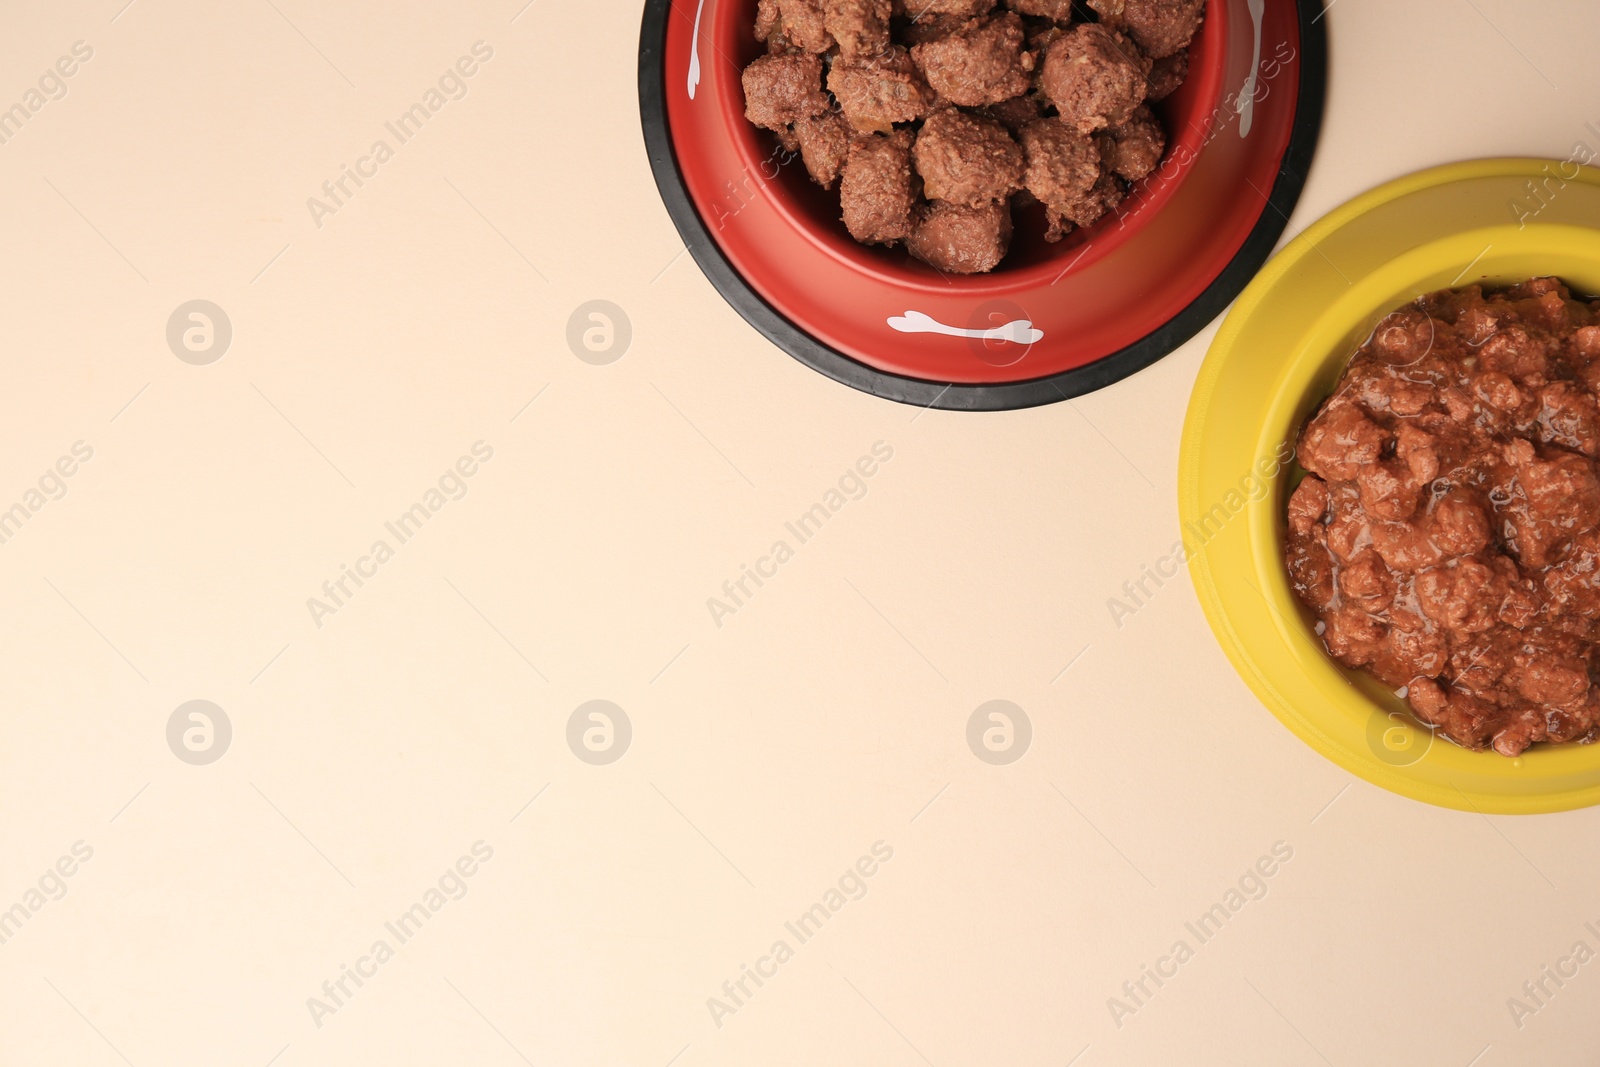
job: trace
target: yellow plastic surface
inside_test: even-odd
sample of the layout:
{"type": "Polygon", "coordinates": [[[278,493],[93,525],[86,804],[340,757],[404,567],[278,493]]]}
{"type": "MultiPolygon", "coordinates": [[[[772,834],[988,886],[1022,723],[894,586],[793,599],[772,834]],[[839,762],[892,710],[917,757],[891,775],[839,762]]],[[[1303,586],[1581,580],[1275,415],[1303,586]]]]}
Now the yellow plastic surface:
{"type": "Polygon", "coordinates": [[[1292,462],[1273,472],[1271,461],[1335,384],[1352,354],[1382,316],[1426,293],[1455,286],[1508,284],[1536,276],[1558,275],[1576,292],[1600,295],[1600,171],[1552,160],[1494,159],[1438,167],[1390,182],[1336,209],[1290,243],[1245,290],[1221,328],[1202,367],[1185,421],[1179,465],[1179,508],[1193,581],[1212,630],[1238,672],[1271,712],[1312,748],[1356,775],[1396,793],[1437,805],[1487,813],[1542,813],[1600,804],[1600,745],[1537,745],[1518,758],[1466,751],[1432,734],[1411,716],[1402,699],[1362,672],[1344,670],[1326,654],[1309,614],[1292,594],[1282,557],[1285,502],[1299,472],[1292,462]]]}

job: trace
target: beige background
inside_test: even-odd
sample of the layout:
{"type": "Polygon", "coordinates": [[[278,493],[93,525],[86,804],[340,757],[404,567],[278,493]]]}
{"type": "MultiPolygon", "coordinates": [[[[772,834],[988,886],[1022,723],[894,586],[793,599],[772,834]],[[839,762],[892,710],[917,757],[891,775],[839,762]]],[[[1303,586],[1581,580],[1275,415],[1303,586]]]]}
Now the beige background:
{"type": "MultiPolygon", "coordinates": [[[[76,0],[5,7],[0,102],[7,107],[79,39],[95,54],[1,151],[0,507],[10,506],[80,439],[95,455],[1,550],[0,908],[10,907],[78,840],[94,854],[0,949],[0,1062],[8,1064],[937,1064],[1573,1065],[1593,1062],[1600,966],[1587,966],[1519,1029],[1505,1002],[1600,923],[1595,811],[1513,820],[1434,810],[1355,781],[1292,738],[1247,693],[1211,640],[1185,576],[1118,629],[1105,602],[1175,541],[1174,454],[1189,389],[1214,327],[1153,369],[1076,403],[986,417],[907,409],[836,386],[764,343],[700,276],[659,203],[642,148],[635,93],[638,0],[321,5],[298,0],[76,0]],[[479,39],[495,52],[454,101],[318,229],[305,203],[479,39]],[[880,440],[895,454],[854,501],[719,630],[704,604],[880,440]],[[495,457],[321,629],[305,604],[480,439],[495,457]],[[1136,1014],[1115,1025],[1107,1004],[1280,840],[1294,858],[1136,1014]],[[719,1028],[706,1005],[879,840],[894,850],[867,886],[719,1028]],[[480,839],[494,858],[320,1028],[306,1005],[480,839]],[[177,760],[163,732],[178,704],[203,697],[225,708],[235,735],[222,760],[199,768],[177,760]],[[567,716],[594,697],[625,708],[635,736],[619,763],[589,767],[566,747],[567,716]],[[1024,707],[1035,735],[1021,762],[993,768],[967,750],[966,719],[991,698],[1024,707]],[[196,297],[225,308],[235,337],[220,362],[188,366],[164,342],[168,315],[196,297]],[[567,350],[568,315],[596,297],[625,308],[634,340],[619,363],[592,367],[567,350]]],[[[1568,155],[1600,119],[1599,33],[1589,0],[1339,0],[1331,10],[1332,101],[1296,229],[1374,183],[1430,164],[1487,154],[1568,155]]]]}

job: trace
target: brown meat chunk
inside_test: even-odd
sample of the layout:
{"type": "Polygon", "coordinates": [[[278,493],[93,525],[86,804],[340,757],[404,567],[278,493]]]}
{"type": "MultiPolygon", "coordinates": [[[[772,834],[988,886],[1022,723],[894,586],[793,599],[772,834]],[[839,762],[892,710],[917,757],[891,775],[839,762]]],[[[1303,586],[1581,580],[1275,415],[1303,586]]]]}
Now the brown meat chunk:
{"type": "Polygon", "coordinates": [[[1044,203],[1065,206],[1089,193],[1099,179],[1102,165],[1100,151],[1092,139],[1055,119],[1037,119],[1022,129],[1020,138],[1026,161],[1023,183],[1027,190],[1044,203]]]}
{"type": "Polygon", "coordinates": [[[1388,635],[1382,622],[1357,606],[1341,604],[1325,610],[1322,617],[1326,627],[1322,637],[1329,650],[1337,657],[1352,666],[1364,666],[1371,662],[1388,635]]]}
{"type": "Polygon", "coordinates": [[[987,272],[997,266],[1007,252],[1012,232],[1012,224],[1009,207],[1004,202],[989,202],[975,208],[943,201],[936,201],[922,208],[915,228],[905,243],[910,254],[941,271],[964,274],[987,272]]]}
{"type": "Polygon", "coordinates": [[[1288,521],[1291,529],[1302,535],[1308,534],[1314,526],[1322,525],[1330,500],[1327,484],[1312,474],[1303,480],[1291,496],[1288,505],[1288,521]]]}
{"type": "Polygon", "coordinates": [[[843,221],[853,237],[860,242],[892,244],[908,236],[913,226],[912,210],[917,196],[911,162],[912,133],[908,130],[897,130],[887,135],[874,134],[858,138],[851,143],[841,177],[840,192],[843,221]]]}
{"type": "Polygon", "coordinates": [[[1114,176],[1104,172],[1093,187],[1082,197],[1068,203],[1062,213],[1078,227],[1087,227],[1121,204],[1126,194],[1123,186],[1114,176]]]}
{"type": "Polygon", "coordinates": [[[1391,315],[1378,324],[1373,337],[1375,352],[1391,364],[1397,366],[1409,366],[1427,355],[1432,349],[1436,335],[1435,324],[1430,316],[1414,308],[1406,308],[1391,315]]]}
{"type": "Polygon", "coordinates": [[[1429,522],[1429,533],[1432,541],[1442,552],[1458,556],[1472,555],[1481,552],[1491,543],[1491,533],[1484,510],[1471,495],[1458,492],[1443,496],[1434,506],[1429,522]]]}
{"type": "Polygon", "coordinates": [[[1537,437],[1541,443],[1558,445],[1594,457],[1600,449],[1600,416],[1594,396],[1575,383],[1567,381],[1557,381],[1546,386],[1538,392],[1537,437]]]}
{"type": "Polygon", "coordinates": [[[1522,300],[1531,297],[1543,297],[1553,294],[1562,295],[1563,287],[1559,279],[1552,277],[1537,277],[1510,287],[1505,291],[1506,297],[1515,300],[1522,300]]]}
{"type": "Polygon", "coordinates": [[[1334,598],[1334,563],[1325,543],[1326,533],[1319,527],[1314,529],[1306,536],[1295,539],[1290,545],[1286,561],[1292,588],[1303,601],[1318,610],[1328,605],[1334,598]]]}
{"type": "Polygon", "coordinates": [[[821,91],[822,62],[819,56],[808,54],[760,56],[742,72],[742,83],[746,100],[746,118],[756,125],[777,131],[800,119],[816,115],[830,107],[827,98],[821,91]]]}
{"type": "Polygon", "coordinates": [[[1003,199],[1020,186],[1024,164],[1023,151],[1004,128],[994,121],[967,115],[953,108],[946,108],[929,117],[918,135],[913,152],[915,164],[929,198],[977,207],[987,202],[1003,199]]]}
{"type": "Polygon", "coordinates": [[[1385,448],[1393,438],[1393,434],[1374,422],[1356,405],[1336,396],[1307,426],[1301,437],[1297,451],[1301,463],[1308,470],[1332,481],[1353,481],[1363,468],[1377,462],[1385,448]]]}
{"type": "Polygon", "coordinates": [[[1402,465],[1392,460],[1385,460],[1361,468],[1354,479],[1360,494],[1362,504],[1368,513],[1379,520],[1399,522],[1410,519],[1416,512],[1421,500],[1421,487],[1402,465]]]}
{"type": "Polygon", "coordinates": [[[1506,461],[1515,471],[1514,487],[1509,500],[1498,510],[1511,520],[1505,537],[1506,551],[1525,569],[1542,570],[1555,561],[1577,531],[1600,526],[1600,485],[1592,459],[1554,449],[1541,458],[1529,441],[1519,440],[1505,447],[1506,461]]]}
{"type": "MultiPolygon", "coordinates": [[[[1330,553],[1341,563],[1351,562],[1370,546],[1374,546],[1377,542],[1372,521],[1359,507],[1358,493],[1352,483],[1328,481],[1330,517],[1327,526],[1327,546],[1330,553]]],[[[1386,554],[1385,562],[1394,568],[1394,562],[1386,554]]]]}
{"type": "Polygon", "coordinates": [[[1107,173],[1102,175],[1087,193],[1058,204],[1047,204],[1047,218],[1049,226],[1046,235],[1046,241],[1059,241],[1073,226],[1084,227],[1090,226],[1121,203],[1125,196],[1123,188],[1114,177],[1107,173]]]}
{"type": "Polygon", "coordinates": [[[933,108],[934,95],[906,50],[894,45],[887,55],[855,58],[839,57],[832,62],[826,84],[837,100],[846,119],[855,130],[862,133],[889,133],[896,123],[910,122],[926,116],[933,108]]]}
{"type": "Polygon", "coordinates": [[[1540,388],[1549,380],[1549,351],[1545,343],[1528,332],[1529,324],[1525,319],[1522,324],[1508,326],[1493,334],[1481,345],[1482,363],[1485,368],[1505,373],[1524,385],[1540,388]]]}
{"type": "Polygon", "coordinates": [[[963,106],[979,106],[1003,101],[1029,91],[1034,63],[1034,53],[1023,51],[1024,31],[1020,17],[1010,12],[990,18],[970,20],[953,33],[915,46],[911,53],[930,86],[945,100],[963,106]]]}
{"type": "Polygon", "coordinates": [[[1205,0],[1088,0],[1089,5],[1098,13],[1103,24],[1124,30],[1147,55],[1157,59],[1166,57],[1188,46],[1204,17],[1205,0]]]}
{"type": "Polygon", "coordinates": [[[1585,366],[1600,359],[1600,325],[1591,325],[1576,329],[1570,343],[1572,352],[1579,366],[1585,366]]]}
{"type": "Polygon", "coordinates": [[[754,27],[754,35],[757,40],[764,43],[778,30],[781,19],[781,10],[779,6],[779,0],[758,0],[756,17],[754,27]]]}
{"type": "Polygon", "coordinates": [[[1153,103],[1165,99],[1181,87],[1188,75],[1189,62],[1187,50],[1180,50],[1167,57],[1154,60],[1148,78],[1147,101],[1153,103]]]}
{"type": "Polygon", "coordinates": [[[831,189],[838,179],[848,153],[850,141],[849,126],[838,112],[830,110],[814,117],[800,120],[794,124],[794,134],[805,165],[812,179],[825,188],[831,189]]]}
{"type": "Polygon", "coordinates": [[[822,0],[826,29],[837,42],[842,55],[851,57],[877,54],[887,51],[890,44],[890,0],[822,0]]]}
{"type": "Polygon", "coordinates": [[[1495,606],[1479,596],[1480,590],[1488,585],[1492,573],[1489,567],[1478,560],[1470,557],[1451,561],[1446,566],[1426,569],[1416,574],[1415,589],[1418,604],[1427,617],[1445,629],[1469,633],[1482,633],[1495,625],[1495,606]]]}
{"type": "Polygon", "coordinates": [[[1021,15],[1046,18],[1064,24],[1071,22],[1073,0],[1006,0],[1007,7],[1021,15]]]}
{"type": "Polygon", "coordinates": [[[995,6],[995,0],[893,0],[893,13],[919,22],[927,18],[936,18],[946,16],[969,18],[985,14],[995,6]]]}
{"type": "Polygon", "coordinates": [[[1137,181],[1149,175],[1159,164],[1166,147],[1165,131],[1148,107],[1141,105],[1126,123],[1109,127],[1103,136],[1101,150],[1107,168],[1129,181],[1137,181]]]}
{"type": "Polygon", "coordinates": [[[1563,706],[1582,702],[1590,686],[1590,681],[1585,662],[1575,657],[1548,653],[1531,655],[1528,662],[1509,673],[1520,696],[1533,703],[1563,706]]]}
{"type": "Polygon", "coordinates": [[[1396,589],[1396,580],[1377,554],[1369,551],[1340,571],[1337,582],[1341,595],[1360,609],[1369,613],[1381,611],[1391,605],[1396,589]]]}
{"type": "Polygon", "coordinates": [[[1040,89],[1057,106],[1062,119],[1086,134],[1128,121],[1145,96],[1150,62],[1123,36],[1098,24],[1082,24],[1049,46],[1041,66],[1040,89]]]}
{"type": "Polygon", "coordinates": [[[821,0],[777,0],[779,12],[777,29],[786,39],[805,52],[823,54],[834,47],[835,42],[828,30],[821,0]]]}

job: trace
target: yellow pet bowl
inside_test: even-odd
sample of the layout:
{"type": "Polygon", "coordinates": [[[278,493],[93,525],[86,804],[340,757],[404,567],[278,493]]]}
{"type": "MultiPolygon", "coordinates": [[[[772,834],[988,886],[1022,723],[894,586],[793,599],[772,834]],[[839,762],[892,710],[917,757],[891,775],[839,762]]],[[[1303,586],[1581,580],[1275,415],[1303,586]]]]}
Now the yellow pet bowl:
{"type": "Polygon", "coordinates": [[[1331,392],[1350,357],[1384,315],[1431,291],[1468,284],[1507,285],[1536,276],[1560,276],[1575,293],[1600,294],[1600,170],[1549,160],[1495,159],[1443,166],[1393,181],[1344,205],[1309,228],[1264,268],[1230,312],[1204,362],[1186,418],[1179,465],[1179,507],[1190,568],[1201,604],[1222,648],[1251,689],[1286,726],[1322,755],[1374,784],[1427,803],[1488,813],[1541,813],[1600,804],[1600,745],[1536,745],[1517,759],[1460,749],[1422,726],[1393,692],[1363,672],[1343,669],[1330,658],[1313,629],[1314,619],[1292,594],[1283,558],[1286,500],[1300,472],[1287,457],[1306,416],[1331,392]]]}

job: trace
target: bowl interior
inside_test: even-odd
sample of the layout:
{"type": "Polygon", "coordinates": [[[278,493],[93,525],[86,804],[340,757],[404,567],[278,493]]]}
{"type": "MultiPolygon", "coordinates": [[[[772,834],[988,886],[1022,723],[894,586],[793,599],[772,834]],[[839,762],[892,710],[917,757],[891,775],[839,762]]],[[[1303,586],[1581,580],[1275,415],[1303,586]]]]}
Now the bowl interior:
{"type": "MultiPolygon", "coordinates": [[[[1292,443],[1307,420],[1334,389],[1354,353],[1384,317],[1427,293],[1463,285],[1506,286],[1540,275],[1561,276],[1575,292],[1593,292],[1600,281],[1600,257],[1572,253],[1572,248],[1591,234],[1547,225],[1528,235],[1512,227],[1493,228],[1454,235],[1416,248],[1360,280],[1311,324],[1290,357],[1282,385],[1263,423],[1265,440],[1292,443]],[[1454,265],[1478,260],[1469,278],[1454,265]]],[[[1315,630],[1316,616],[1293,594],[1283,560],[1287,499],[1306,472],[1294,461],[1283,467],[1268,498],[1271,506],[1252,515],[1252,551],[1255,574],[1287,622],[1282,635],[1327,683],[1329,669],[1390,720],[1388,741],[1394,755],[1420,754],[1427,743],[1410,731],[1431,732],[1413,716],[1406,702],[1366,671],[1344,667],[1328,657],[1315,630]]],[[[1536,746],[1523,758],[1540,760],[1573,747],[1536,746]]]]}
{"type": "MultiPolygon", "coordinates": [[[[1190,46],[1190,72],[1178,91],[1152,106],[1169,135],[1164,165],[1155,173],[1131,187],[1124,204],[1091,227],[1077,229],[1055,244],[1045,241],[1046,221],[1043,206],[1036,204],[1014,210],[1014,236],[1009,254],[990,276],[1055,273],[1068,263],[1082,267],[1112,252],[1139,231],[1175,194],[1192,169],[1173,162],[1193,158],[1204,144],[1223,93],[1222,71],[1229,17],[1229,0],[1210,0],[1207,18],[1190,46]]],[[[796,159],[778,169],[773,179],[762,184],[762,190],[797,227],[833,256],[862,271],[909,284],[982,285],[986,279],[950,277],[912,258],[901,248],[861,245],[852,240],[841,222],[837,189],[826,191],[811,181],[802,162],[796,159]]],[[[742,68],[766,51],[753,35],[757,0],[706,0],[714,9],[713,33],[720,49],[742,68]]],[[[723,109],[730,116],[729,131],[750,174],[768,166],[778,148],[774,135],[744,120],[742,90],[736,78],[723,82],[723,109]]]]}
{"type": "Polygon", "coordinates": [[[1384,315],[1430,291],[1468,284],[1504,285],[1542,275],[1560,276],[1577,292],[1600,293],[1600,172],[1575,173],[1536,220],[1518,225],[1508,210],[1547,162],[1496,160],[1435,169],[1389,184],[1341,208],[1303,234],[1259,275],[1223,326],[1202,370],[1185,427],[1180,470],[1180,506],[1196,589],[1223,650],[1270,710],[1314,748],[1357,774],[1400,793],[1445,806],[1501,812],[1549,811],[1600,802],[1600,746],[1538,745],[1517,759],[1463,750],[1426,730],[1412,718],[1401,700],[1364,672],[1344,670],[1329,657],[1313,628],[1314,619],[1292,593],[1283,561],[1285,500],[1302,472],[1290,462],[1274,465],[1256,493],[1240,494],[1241,477],[1292,442],[1305,419],[1331,391],[1355,349],[1384,315]]]}
{"type": "Polygon", "coordinates": [[[740,72],[759,51],[752,32],[754,0],[648,1],[641,55],[641,102],[651,162],[670,213],[702,267],[731,304],[780,348],[836,380],[906,403],[987,410],[1055,402],[1122,378],[1171,352],[1232,300],[1268,254],[1297,199],[1319,128],[1325,68],[1325,36],[1308,0],[1210,0],[1206,23],[1192,46],[1187,87],[1164,103],[1173,143],[1163,163],[1117,214],[1054,246],[1024,216],[1015,253],[993,273],[952,278],[913,261],[902,251],[858,246],[839,221],[837,197],[813,187],[798,160],[784,166],[774,138],[746,122],[740,72]]]}

